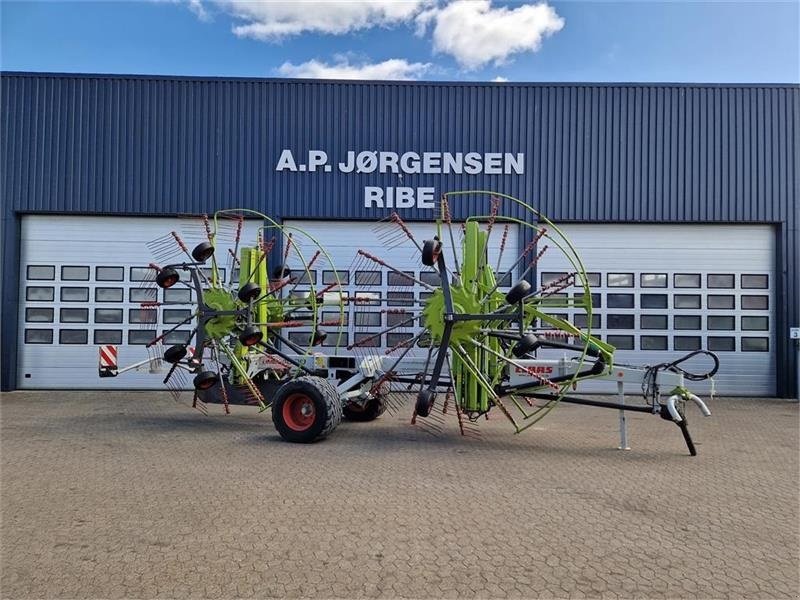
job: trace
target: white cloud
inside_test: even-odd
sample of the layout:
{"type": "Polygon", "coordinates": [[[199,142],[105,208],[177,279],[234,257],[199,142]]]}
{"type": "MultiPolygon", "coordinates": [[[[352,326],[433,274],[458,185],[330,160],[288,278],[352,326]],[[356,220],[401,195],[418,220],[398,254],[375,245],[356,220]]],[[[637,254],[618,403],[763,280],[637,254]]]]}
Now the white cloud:
{"type": "Polygon", "coordinates": [[[410,63],[403,59],[391,59],[377,63],[365,63],[351,64],[348,59],[341,57],[335,63],[330,64],[316,60],[312,60],[296,65],[287,61],[277,69],[280,74],[288,77],[301,78],[336,79],[398,80],[415,80],[430,70],[432,66],[430,63],[410,63]]]}
{"type": "Polygon", "coordinates": [[[199,20],[206,22],[211,20],[211,18],[201,1],[202,0],[188,0],[187,4],[190,10],[197,16],[199,20]]]}
{"type": "Polygon", "coordinates": [[[431,0],[376,0],[265,2],[250,0],[216,0],[217,5],[243,22],[233,27],[233,32],[238,36],[267,41],[273,41],[307,32],[342,34],[378,26],[386,27],[410,21],[431,0]]]}
{"type": "Polygon", "coordinates": [[[516,8],[493,8],[490,0],[458,0],[441,8],[435,8],[421,12],[416,19],[418,33],[424,32],[429,24],[433,23],[433,49],[453,56],[462,67],[472,71],[489,63],[496,65],[504,64],[513,53],[539,50],[543,38],[558,32],[564,25],[564,19],[558,15],[554,9],[545,3],[520,5],[516,8]]]}
{"type": "Polygon", "coordinates": [[[497,76],[491,81],[501,83],[507,82],[509,81],[508,78],[501,76],[497,76]]]}

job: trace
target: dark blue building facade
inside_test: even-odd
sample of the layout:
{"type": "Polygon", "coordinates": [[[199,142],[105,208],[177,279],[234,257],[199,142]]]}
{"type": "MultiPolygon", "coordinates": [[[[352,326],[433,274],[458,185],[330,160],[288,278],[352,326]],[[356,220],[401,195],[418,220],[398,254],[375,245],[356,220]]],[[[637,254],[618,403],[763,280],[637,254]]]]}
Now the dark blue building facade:
{"type": "MultiPolygon", "coordinates": [[[[429,199],[449,190],[490,189],[524,198],[554,221],[582,223],[740,223],[773,225],[777,233],[776,329],[777,391],[780,396],[793,396],[796,375],[795,351],[788,337],[789,326],[800,326],[800,176],[800,87],[793,85],[526,84],[365,82],[3,73],[0,82],[2,240],[2,389],[14,389],[20,301],[19,254],[21,216],[28,214],[163,215],[210,212],[222,207],[255,208],[280,219],[303,218],[355,220],[380,218],[388,212],[390,188],[393,202],[404,202],[406,219],[430,219],[429,199]]],[[[471,211],[468,202],[461,207],[463,217],[471,211]]]]}

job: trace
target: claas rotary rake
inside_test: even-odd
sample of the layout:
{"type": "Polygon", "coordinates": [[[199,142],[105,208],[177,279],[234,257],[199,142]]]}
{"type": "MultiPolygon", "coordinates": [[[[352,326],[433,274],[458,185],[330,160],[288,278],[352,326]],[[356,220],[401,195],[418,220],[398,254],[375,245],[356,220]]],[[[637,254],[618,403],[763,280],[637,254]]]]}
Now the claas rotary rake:
{"type": "MultiPolygon", "coordinates": [[[[592,295],[587,275],[577,251],[555,224],[518,198],[485,191],[444,193],[427,239],[418,239],[398,215],[393,214],[380,233],[391,257],[400,246],[416,254],[421,265],[419,276],[363,248],[355,256],[427,291],[406,301],[403,309],[381,309],[396,316],[385,329],[356,335],[354,342],[345,345],[344,324],[358,331],[359,325],[347,320],[350,305],[379,305],[386,300],[348,294],[329,255],[313,237],[301,229],[279,224],[263,214],[242,210],[222,211],[202,221],[206,236],[190,253],[178,235],[173,233],[181,259],[153,266],[155,286],[167,289],[181,285],[191,290],[194,305],[186,321],[194,325],[185,338],[164,348],[162,344],[180,324],[150,342],[157,357],[169,366],[164,381],[169,385],[178,373],[193,375],[194,405],[250,403],[271,411],[276,430],[289,442],[310,442],[326,436],[345,418],[368,422],[388,410],[397,411],[411,399],[413,422],[436,432],[451,413],[463,434],[469,434],[494,409],[505,417],[517,433],[532,427],[562,402],[614,409],[622,411],[648,412],[678,425],[691,455],[697,454],[687,426],[685,406],[693,402],[706,417],[711,414],[703,401],[686,387],[686,382],[711,378],[720,364],[715,354],[699,350],[670,363],[643,366],[621,365],[614,363],[615,348],[592,333],[592,295]],[[612,401],[576,393],[592,379],[641,388],[644,402],[612,401]],[[569,271],[537,288],[529,283],[546,253],[557,253],[569,271]],[[230,275],[238,269],[238,279],[218,277],[219,241],[231,223],[235,231],[227,255],[230,275]],[[261,219],[256,245],[240,246],[241,224],[246,216],[261,219]],[[713,363],[707,372],[693,373],[682,366],[688,359],[703,355],[713,363]],[[409,332],[395,345],[385,348],[369,343],[388,332],[409,332]],[[524,240],[516,254],[507,239],[513,227],[524,240]],[[310,271],[322,268],[334,277],[319,286],[310,271]],[[307,334],[304,346],[285,333],[292,328],[307,334]],[[450,216],[468,211],[474,215],[458,223],[450,216]],[[561,292],[570,286],[582,291],[571,295],[561,292]]],[[[125,370],[101,365],[101,375],[115,375],[125,370]]],[[[622,448],[628,445],[621,425],[622,448]]]]}

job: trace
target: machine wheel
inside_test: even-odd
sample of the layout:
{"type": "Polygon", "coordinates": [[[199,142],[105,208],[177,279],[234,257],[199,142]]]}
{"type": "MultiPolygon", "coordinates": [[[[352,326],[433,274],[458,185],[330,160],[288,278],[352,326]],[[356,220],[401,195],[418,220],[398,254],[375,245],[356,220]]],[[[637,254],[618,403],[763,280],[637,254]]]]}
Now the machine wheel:
{"type": "Polygon", "coordinates": [[[247,303],[251,300],[254,300],[260,296],[261,292],[261,287],[251,281],[240,288],[238,292],[238,297],[243,303],[247,303]]]}
{"type": "Polygon", "coordinates": [[[251,325],[246,327],[240,335],[239,340],[242,345],[246,347],[250,347],[260,342],[263,337],[263,333],[259,327],[254,325],[251,325]]]}
{"type": "Polygon", "coordinates": [[[193,259],[199,263],[203,263],[214,254],[214,247],[211,243],[207,242],[201,242],[193,249],[191,254],[193,259]]]}
{"type": "Polygon", "coordinates": [[[506,295],[506,302],[512,305],[517,303],[529,294],[531,290],[531,285],[526,280],[522,280],[512,287],[506,295]]]}
{"type": "Polygon", "coordinates": [[[537,337],[529,333],[522,336],[518,342],[512,347],[512,353],[517,358],[521,358],[523,357],[537,348],[538,344],[537,337]]]}
{"type": "Polygon", "coordinates": [[[197,390],[207,390],[214,386],[219,381],[219,377],[215,371],[203,371],[196,375],[193,382],[194,386],[197,390]]]}
{"type": "Polygon", "coordinates": [[[359,422],[366,422],[374,420],[384,413],[386,409],[386,404],[384,399],[379,397],[368,400],[363,406],[353,403],[344,406],[343,411],[344,416],[350,421],[359,422]]]}
{"type": "Polygon", "coordinates": [[[427,266],[432,266],[436,264],[441,248],[441,242],[437,240],[425,240],[422,250],[422,263],[427,266]]]}
{"type": "Polygon", "coordinates": [[[180,277],[177,271],[172,268],[168,267],[160,270],[156,277],[156,282],[158,286],[164,289],[172,287],[179,281],[180,277]]]}
{"type": "Polygon", "coordinates": [[[436,396],[436,392],[427,389],[423,389],[418,393],[415,406],[416,414],[421,417],[425,417],[429,416],[431,410],[436,396]]]}
{"type": "Polygon", "coordinates": [[[280,387],[274,397],[272,407],[272,416],[274,425],[283,439],[295,443],[309,443],[328,436],[341,421],[343,412],[340,399],[336,390],[327,380],[312,376],[305,376],[289,381],[280,387]]]}
{"type": "Polygon", "coordinates": [[[272,279],[280,280],[291,276],[291,270],[284,265],[277,265],[272,272],[272,279]]]}
{"type": "Polygon", "coordinates": [[[187,350],[186,346],[182,344],[172,346],[165,351],[163,357],[166,362],[174,364],[178,362],[184,358],[187,354],[187,350]]]}
{"type": "Polygon", "coordinates": [[[327,332],[320,330],[316,330],[311,337],[311,346],[318,346],[322,344],[326,340],[328,336],[327,332]]]}

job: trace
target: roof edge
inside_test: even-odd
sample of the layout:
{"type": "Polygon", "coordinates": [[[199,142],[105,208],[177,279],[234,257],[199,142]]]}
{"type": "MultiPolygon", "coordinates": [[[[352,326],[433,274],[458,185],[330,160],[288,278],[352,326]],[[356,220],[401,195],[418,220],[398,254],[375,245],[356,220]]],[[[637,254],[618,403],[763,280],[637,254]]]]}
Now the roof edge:
{"type": "Polygon", "coordinates": [[[800,89],[800,82],[768,83],[670,82],[542,82],[534,81],[530,82],[454,81],[414,80],[365,80],[343,79],[305,79],[299,78],[200,76],[143,74],[99,73],[15,71],[0,70],[0,78],[12,77],[31,78],[62,78],[85,79],[134,80],[218,82],[285,83],[318,85],[335,84],[362,85],[440,86],[467,87],[481,86],[490,87],[655,87],[672,88],[676,87],[689,88],[781,88],[800,89]]]}

